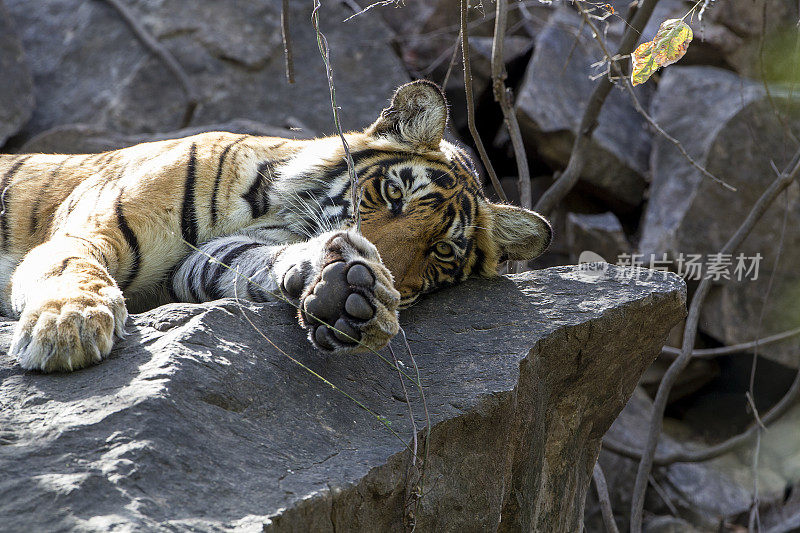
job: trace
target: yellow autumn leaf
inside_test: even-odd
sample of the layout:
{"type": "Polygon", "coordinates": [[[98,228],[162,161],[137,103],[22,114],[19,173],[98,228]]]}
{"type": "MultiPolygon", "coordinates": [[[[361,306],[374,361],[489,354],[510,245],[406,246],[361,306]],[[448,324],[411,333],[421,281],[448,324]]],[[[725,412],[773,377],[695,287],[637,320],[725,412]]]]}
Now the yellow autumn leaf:
{"type": "Polygon", "coordinates": [[[679,60],[685,53],[693,37],[693,33],[690,27],[680,19],[668,19],[661,24],[653,40],[643,43],[637,47],[632,56],[632,70],[631,81],[634,86],[645,82],[658,68],[670,65],[679,60]]]}

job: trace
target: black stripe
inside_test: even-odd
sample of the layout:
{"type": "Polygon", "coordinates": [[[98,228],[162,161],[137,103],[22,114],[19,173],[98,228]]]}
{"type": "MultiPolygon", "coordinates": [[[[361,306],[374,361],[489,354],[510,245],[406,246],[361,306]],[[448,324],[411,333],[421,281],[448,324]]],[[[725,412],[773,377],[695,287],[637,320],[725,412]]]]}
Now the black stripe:
{"type": "Polygon", "coordinates": [[[459,265],[460,273],[459,278],[463,280],[469,275],[475,272],[475,263],[471,266],[468,272],[466,268],[468,264],[472,251],[476,243],[475,239],[471,239],[466,241],[464,256],[464,260],[461,261],[459,265]]]}
{"type": "Polygon", "coordinates": [[[211,199],[211,225],[215,226],[218,215],[218,211],[216,203],[219,187],[223,171],[224,163],[231,148],[242,141],[250,135],[244,135],[226,146],[220,155],[217,172],[215,178],[211,199]]]}
{"type": "Polygon", "coordinates": [[[9,183],[18,170],[20,169],[31,156],[27,156],[16,162],[4,175],[0,183],[0,230],[2,233],[2,250],[6,252],[9,239],[8,214],[10,206],[11,198],[8,193],[10,187],[9,183]]]}
{"type": "Polygon", "coordinates": [[[270,204],[268,196],[274,176],[273,172],[276,165],[280,164],[283,161],[264,161],[259,166],[254,180],[248,191],[241,196],[250,204],[252,218],[256,219],[263,215],[269,210],[270,204]]]}
{"type": "Polygon", "coordinates": [[[97,154],[101,156],[95,163],[95,168],[92,173],[101,173],[105,171],[108,167],[116,158],[118,154],[116,151],[112,151],[101,154],[97,154]]]}
{"type": "Polygon", "coordinates": [[[214,269],[213,273],[210,271],[211,261],[207,261],[203,268],[201,276],[203,283],[204,292],[212,299],[217,299],[223,297],[218,285],[220,279],[224,271],[228,269],[224,266],[232,267],[235,261],[244,253],[248,250],[265,245],[259,242],[251,242],[236,246],[228,250],[222,257],[218,258],[219,263],[213,263],[214,269]]]}
{"type": "Polygon", "coordinates": [[[128,224],[123,212],[122,197],[123,192],[121,192],[115,204],[115,211],[119,228],[122,233],[125,240],[132,252],[132,258],[128,274],[124,282],[120,283],[120,289],[124,291],[135,279],[140,269],[140,262],[141,258],[139,245],[137,237],[128,224]]]}
{"type": "Polygon", "coordinates": [[[410,167],[402,167],[398,173],[399,176],[402,182],[406,188],[410,188],[415,179],[414,173],[410,167]]]}
{"type": "Polygon", "coordinates": [[[424,195],[420,197],[418,201],[418,205],[423,206],[430,206],[432,210],[438,209],[444,202],[445,200],[444,196],[438,192],[432,192],[424,195]]]}
{"type": "Polygon", "coordinates": [[[52,172],[48,181],[44,185],[38,193],[31,211],[29,225],[30,227],[29,232],[32,236],[36,231],[38,224],[38,219],[40,207],[46,193],[49,189],[66,162],[66,160],[58,164],[52,172]]]}
{"type": "Polygon", "coordinates": [[[169,281],[167,285],[168,294],[172,302],[181,302],[174,290],[173,285],[174,269],[168,276],[169,281]]]}
{"type": "Polygon", "coordinates": [[[82,259],[76,256],[71,256],[64,259],[58,267],[50,273],[53,277],[62,275],[67,268],[71,262],[76,260],[79,261],[82,259]]]}
{"type": "Polygon", "coordinates": [[[482,275],[485,267],[486,259],[486,255],[480,247],[475,247],[475,260],[472,266],[471,272],[477,275],[482,275]]]}
{"type": "MultiPolygon", "coordinates": [[[[394,156],[387,160],[381,160],[379,164],[389,166],[401,162],[407,161],[412,156],[398,157],[396,152],[374,149],[366,149],[351,154],[355,165],[356,169],[367,160],[379,156],[394,156]]],[[[347,161],[343,159],[341,162],[329,167],[319,167],[319,173],[312,172],[308,175],[316,177],[324,181],[328,181],[345,173],[348,172],[347,161]]]]}
{"type": "Polygon", "coordinates": [[[193,246],[197,246],[197,236],[198,232],[195,208],[195,192],[196,170],[197,158],[196,154],[197,148],[194,142],[190,149],[186,180],[185,181],[184,196],[182,208],[181,225],[182,238],[193,246]]]}

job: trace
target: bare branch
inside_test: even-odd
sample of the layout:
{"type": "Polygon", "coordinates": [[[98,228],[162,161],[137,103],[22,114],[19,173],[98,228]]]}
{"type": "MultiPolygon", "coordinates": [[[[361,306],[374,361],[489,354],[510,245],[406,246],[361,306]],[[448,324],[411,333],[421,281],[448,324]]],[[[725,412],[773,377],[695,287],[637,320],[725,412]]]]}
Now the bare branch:
{"type": "Polygon", "coordinates": [[[474,108],[474,102],[468,38],[467,13],[467,5],[469,0],[460,0],[460,18],[462,43],[461,43],[467,111],[467,120],[469,129],[472,137],[480,156],[482,162],[488,174],[494,189],[499,198],[504,202],[508,201],[486,151],[475,125],[474,108]]]}
{"type": "MultiPolygon", "coordinates": [[[[692,357],[697,358],[708,358],[742,352],[757,347],[787,339],[800,334],[800,327],[763,338],[748,342],[729,346],[707,349],[696,349],[692,351],[692,357]]],[[[664,345],[661,352],[671,355],[680,355],[682,350],[664,345]]]]}
{"type": "Polygon", "coordinates": [[[120,15],[140,42],[161,61],[179,82],[186,97],[185,109],[180,128],[186,128],[191,122],[199,102],[198,97],[193,86],[184,70],[169,50],[150,34],[138,21],[128,7],[118,0],[104,0],[120,15]]]}
{"type": "MultiPolygon", "coordinates": [[[[607,96],[614,84],[608,77],[604,77],[596,86],[589,100],[578,128],[567,167],[551,187],[544,193],[535,206],[535,210],[545,215],[549,214],[576,184],[585,165],[588,146],[593,133],[597,125],[597,119],[607,96]]],[[[659,0],[643,0],[641,7],[635,12],[631,20],[627,22],[627,29],[622,39],[616,56],[626,56],[631,53],[654,9],[659,0]]]]}
{"type": "Polygon", "coordinates": [[[621,79],[632,100],[635,109],[656,131],[675,146],[689,163],[707,177],[718,183],[728,190],[735,192],[736,188],[710,173],[709,171],[694,160],[688,153],[680,142],[665,131],[646,111],[640,103],[631,83],[627,76],[622,72],[617,62],[614,60],[602,39],[597,28],[579,2],[576,5],[580,12],[585,23],[591,28],[594,38],[600,47],[603,53],[609,62],[617,77],[621,79]]]}
{"type": "Polygon", "coordinates": [[[532,197],[529,167],[517,118],[509,97],[510,90],[505,85],[506,74],[503,55],[503,51],[507,21],[507,5],[506,0],[496,0],[496,13],[494,34],[492,50],[491,67],[494,98],[500,105],[513,147],[517,166],[521,208],[532,209],[532,197]]]}
{"type": "Polygon", "coordinates": [[[612,506],[610,501],[606,479],[598,460],[595,464],[593,472],[593,478],[604,523],[607,532],[612,533],[619,533],[613,514],[612,506]]]}
{"type": "MultiPolygon", "coordinates": [[[[692,299],[684,329],[683,342],[681,354],[670,366],[663,377],[658,389],[653,405],[650,426],[647,439],[639,465],[633,494],[631,514],[631,532],[641,533],[644,498],[648,477],[652,469],[657,443],[662,428],[664,412],[670,390],[691,359],[692,351],[696,337],[701,307],[711,287],[711,279],[705,278],[700,283],[692,299]]],[[[798,150],[787,167],[762,194],[736,232],[723,247],[720,253],[727,254],[733,253],[741,244],[775,199],[796,177],[800,169],[800,150],[798,150]]]]}

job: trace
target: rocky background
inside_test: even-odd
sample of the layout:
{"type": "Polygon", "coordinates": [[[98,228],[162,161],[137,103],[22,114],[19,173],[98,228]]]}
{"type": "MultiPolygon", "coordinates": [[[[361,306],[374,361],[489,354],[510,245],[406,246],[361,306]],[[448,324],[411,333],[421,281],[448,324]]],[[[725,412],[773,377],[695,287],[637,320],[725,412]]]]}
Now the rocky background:
{"type": "MultiPolygon", "coordinates": [[[[638,262],[683,274],[691,293],[701,275],[718,277],[702,311],[698,349],[735,345],[800,327],[800,186],[790,185],[733,258],[713,258],[763,191],[797,149],[800,126],[795,83],[800,75],[797,51],[798,4],[790,0],[716,0],[701,20],[688,19],[695,36],[684,58],[635,89],[638,99],[665,131],[679,140],[700,164],[738,189],[732,193],[704,177],[636,112],[626,92],[616,87],[604,105],[580,182],[551,215],[557,237],[548,254],[530,268],[573,263],[589,250],[612,262],[638,262]],[[751,267],[758,256],[757,279],[751,267]]],[[[333,133],[327,82],[310,18],[310,2],[290,2],[289,23],[296,83],[286,83],[280,25],[281,3],[276,0],[185,1],[121,0],[139,24],[173,56],[186,78],[185,84],[141,41],[110,0],[0,0],[0,145],[5,153],[100,151],[149,140],[214,129],[297,136],[333,133]]],[[[338,100],[344,129],[364,128],[375,117],[396,85],[422,76],[444,85],[451,103],[451,137],[472,145],[466,126],[464,82],[457,48],[459,9],[457,0],[408,0],[374,8],[345,22],[365,0],[324,2],[320,22],[330,45],[338,100]]],[[[531,170],[534,202],[566,165],[576,131],[603,55],[572,5],[524,0],[511,2],[505,62],[531,170]]],[[[760,527],[766,531],[792,531],[800,525],[800,409],[793,408],[762,435],[756,469],[752,443],[711,461],[655,468],[646,504],[646,531],[736,531],[747,526],[753,506],[760,510],[760,527]]],[[[694,449],[725,440],[754,423],[746,396],[753,373],[752,401],[762,415],[786,393],[800,364],[800,337],[794,337],[721,356],[694,360],[673,390],[662,440],[664,449],[694,449]]],[[[479,130],[510,199],[518,198],[514,157],[499,107],[492,99],[490,72],[494,3],[485,0],[470,9],[470,43],[479,130]]],[[[636,394],[610,431],[614,441],[636,447],[644,440],[652,395],[672,356],[665,352],[645,375],[636,394]]],[[[618,526],[626,528],[636,462],[603,450],[600,461],[606,473],[618,526]]],[[[587,2],[612,50],[624,32],[628,1],[587,2]]],[[[695,2],[661,0],[642,37],[650,40],[662,20],[684,16],[695,2]]],[[[588,532],[604,529],[591,490],[584,520],[588,532]]],[[[669,341],[680,346],[680,327],[669,341]]]]}

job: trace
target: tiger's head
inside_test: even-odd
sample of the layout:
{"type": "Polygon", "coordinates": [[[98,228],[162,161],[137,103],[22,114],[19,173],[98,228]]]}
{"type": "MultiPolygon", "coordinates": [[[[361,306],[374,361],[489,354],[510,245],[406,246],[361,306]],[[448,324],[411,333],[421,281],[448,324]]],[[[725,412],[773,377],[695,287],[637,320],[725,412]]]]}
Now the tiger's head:
{"type": "Polygon", "coordinates": [[[358,155],[359,182],[361,187],[361,231],[377,248],[384,263],[392,273],[403,307],[413,304],[420,295],[457,283],[472,275],[496,276],[499,262],[503,260],[530,260],[542,254],[551,242],[552,232],[548,221],[537,213],[517,207],[489,202],[484,194],[475,168],[468,154],[461,148],[443,139],[448,116],[447,102],[439,87],[428,81],[417,81],[401,86],[394,94],[390,106],[383,110],[377,120],[353,139],[358,155]]]}

